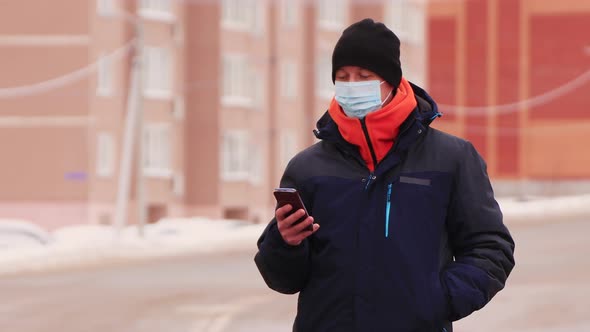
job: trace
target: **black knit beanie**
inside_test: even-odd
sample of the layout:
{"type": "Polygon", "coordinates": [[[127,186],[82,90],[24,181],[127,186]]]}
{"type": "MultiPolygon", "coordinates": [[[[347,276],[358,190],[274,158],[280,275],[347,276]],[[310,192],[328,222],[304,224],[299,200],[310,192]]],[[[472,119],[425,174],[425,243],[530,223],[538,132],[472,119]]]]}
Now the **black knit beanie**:
{"type": "Polygon", "coordinates": [[[400,59],[400,40],[395,34],[382,23],[374,21],[368,18],[353,24],[344,30],[334,49],[332,57],[332,79],[335,83],[335,75],[337,70],[344,66],[357,66],[370,70],[380,76],[391,85],[397,88],[401,82],[402,73],[400,59]]]}

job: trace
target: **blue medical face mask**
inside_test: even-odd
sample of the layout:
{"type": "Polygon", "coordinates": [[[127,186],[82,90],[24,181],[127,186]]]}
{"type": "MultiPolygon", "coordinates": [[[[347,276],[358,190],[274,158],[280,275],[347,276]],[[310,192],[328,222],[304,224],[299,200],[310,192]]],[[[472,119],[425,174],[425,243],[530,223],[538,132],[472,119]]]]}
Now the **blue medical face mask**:
{"type": "MultiPolygon", "coordinates": [[[[348,117],[352,117],[362,119],[368,114],[381,108],[383,104],[381,97],[381,92],[380,85],[386,81],[370,80],[372,81],[347,82],[339,81],[335,81],[335,99],[342,108],[344,112],[348,117]]],[[[391,91],[385,100],[387,100],[392,92],[391,91]]]]}

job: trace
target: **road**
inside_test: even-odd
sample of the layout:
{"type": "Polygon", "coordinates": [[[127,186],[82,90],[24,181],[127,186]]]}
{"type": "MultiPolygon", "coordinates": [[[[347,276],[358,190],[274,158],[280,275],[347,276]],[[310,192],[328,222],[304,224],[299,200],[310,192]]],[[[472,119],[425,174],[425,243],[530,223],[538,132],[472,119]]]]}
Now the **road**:
{"type": "MultiPolygon", "coordinates": [[[[272,293],[263,283],[253,263],[253,252],[232,253],[201,255],[157,261],[14,277],[0,279],[0,331],[29,332],[203,332],[290,331],[297,297],[272,293]]],[[[505,290],[492,300],[489,306],[455,325],[455,331],[581,332],[590,330],[590,222],[578,221],[532,226],[510,227],[517,242],[517,266],[505,290]]]]}

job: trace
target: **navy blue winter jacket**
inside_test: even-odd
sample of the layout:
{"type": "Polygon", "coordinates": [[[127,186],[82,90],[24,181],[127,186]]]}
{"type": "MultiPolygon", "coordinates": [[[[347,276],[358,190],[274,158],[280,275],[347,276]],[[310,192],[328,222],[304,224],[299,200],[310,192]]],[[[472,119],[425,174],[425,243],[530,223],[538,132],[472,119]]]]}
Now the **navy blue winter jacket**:
{"type": "Polygon", "coordinates": [[[322,227],[298,246],[286,245],[278,231],[276,220],[272,220],[258,241],[259,250],[255,257],[256,264],[267,285],[280,293],[293,294],[299,292],[298,308],[293,330],[299,332],[330,331],[386,332],[397,331],[452,331],[451,322],[462,318],[483,307],[503,287],[514,265],[514,242],[503,223],[502,214],[492,192],[484,161],[469,142],[429,127],[431,121],[439,115],[436,104],[422,89],[413,85],[418,105],[402,126],[395,145],[372,173],[367,168],[356,147],[345,141],[327,112],[318,123],[316,135],[321,141],[302,151],[291,160],[284,173],[280,186],[298,188],[310,214],[322,227]]]}

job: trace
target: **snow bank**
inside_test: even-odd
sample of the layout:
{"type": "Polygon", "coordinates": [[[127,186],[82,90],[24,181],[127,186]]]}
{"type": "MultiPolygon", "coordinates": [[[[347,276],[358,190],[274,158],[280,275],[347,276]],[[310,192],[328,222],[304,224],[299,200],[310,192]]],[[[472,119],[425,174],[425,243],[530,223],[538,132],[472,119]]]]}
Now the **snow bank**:
{"type": "MultiPolygon", "coordinates": [[[[52,241],[44,246],[34,245],[0,249],[0,275],[30,271],[39,271],[66,267],[83,266],[119,260],[127,260],[177,256],[185,254],[254,249],[256,240],[263,230],[265,224],[254,224],[233,220],[212,220],[200,218],[167,219],[153,225],[146,226],[144,236],[140,237],[136,226],[129,226],[122,230],[120,236],[116,237],[112,227],[97,225],[86,225],[72,226],[56,230],[50,236],[52,241]]],[[[590,222],[590,195],[527,200],[499,199],[507,225],[532,225],[547,222],[587,218],[590,222]]]]}
{"type": "Polygon", "coordinates": [[[174,219],[164,220],[157,224],[145,226],[144,236],[140,237],[136,226],[125,227],[117,237],[113,228],[99,225],[84,225],[72,226],[56,230],[52,235],[54,241],[43,247],[37,245],[28,247],[21,246],[9,249],[0,250],[0,275],[29,271],[37,271],[76,266],[83,266],[112,261],[164,257],[193,253],[235,250],[241,250],[255,247],[256,239],[261,233],[265,225],[226,220],[211,220],[194,218],[192,219],[174,219]]]}
{"type": "Polygon", "coordinates": [[[588,219],[590,222],[590,195],[582,195],[578,196],[566,196],[550,198],[535,198],[525,201],[510,198],[498,200],[503,212],[506,224],[532,225],[550,222],[559,222],[563,220],[582,219],[588,219]]]}

